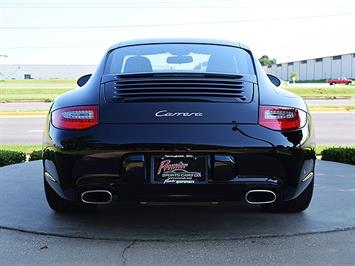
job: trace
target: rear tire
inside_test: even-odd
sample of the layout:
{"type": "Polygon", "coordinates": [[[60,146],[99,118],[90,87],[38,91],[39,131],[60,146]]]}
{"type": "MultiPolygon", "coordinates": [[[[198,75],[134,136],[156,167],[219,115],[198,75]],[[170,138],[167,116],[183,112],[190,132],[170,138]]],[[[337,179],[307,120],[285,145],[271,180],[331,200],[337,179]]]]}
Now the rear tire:
{"type": "Polygon", "coordinates": [[[91,204],[90,205],[79,202],[70,201],[65,199],[64,199],[58,195],[48,183],[46,179],[44,179],[44,188],[47,201],[48,204],[50,208],[56,212],[61,212],[63,213],[68,212],[72,212],[93,211],[96,209],[97,205],[91,204]]]}
{"type": "Polygon", "coordinates": [[[261,205],[261,206],[264,211],[271,212],[291,212],[295,213],[297,212],[301,212],[307,209],[311,201],[313,195],[314,183],[314,179],[312,179],[312,180],[305,190],[296,198],[292,200],[288,201],[274,202],[276,203],[261,205]]]}

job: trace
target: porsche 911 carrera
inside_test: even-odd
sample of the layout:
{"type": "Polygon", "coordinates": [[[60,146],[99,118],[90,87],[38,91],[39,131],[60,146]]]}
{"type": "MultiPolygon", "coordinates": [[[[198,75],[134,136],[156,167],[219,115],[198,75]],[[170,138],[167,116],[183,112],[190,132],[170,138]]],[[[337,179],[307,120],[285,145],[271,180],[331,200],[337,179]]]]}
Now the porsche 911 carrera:
{"type": "Polygon", "coordinates": [[[247,204],[258,205],[263,210],[273,212],[301,212],[309,206],[313,194],[315,160],[314,137],[310,112],[304,100],[295,94],[279,88],[280,80],[275,76],[267,75],[249,48],[238,42],[202,39],[147,39],[120,42],[109,49],[93,74],[85,75],[78,80],[78,87],[56,98],[48,112],[43,141],[43,173],[45,194],[49,205],[54,211],[63,212],[94,209],[99,205],[114,201],[147,202],[167,201],[206,202],[242,201],[247,204]]]}

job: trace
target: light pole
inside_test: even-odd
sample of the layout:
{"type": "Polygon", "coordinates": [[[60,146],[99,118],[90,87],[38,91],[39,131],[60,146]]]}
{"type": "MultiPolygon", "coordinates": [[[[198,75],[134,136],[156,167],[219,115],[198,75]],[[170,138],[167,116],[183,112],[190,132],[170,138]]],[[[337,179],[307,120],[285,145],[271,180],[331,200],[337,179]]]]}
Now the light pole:
{"type": "MultiPolygon", "coordinates": [[[[0,80],[4,80],[5,79],[5,75],[0,71],[0,80]]],[[[5,55],[0,54],[0,58],[9,58],[7,57],[9,56],[5,55]]]]}

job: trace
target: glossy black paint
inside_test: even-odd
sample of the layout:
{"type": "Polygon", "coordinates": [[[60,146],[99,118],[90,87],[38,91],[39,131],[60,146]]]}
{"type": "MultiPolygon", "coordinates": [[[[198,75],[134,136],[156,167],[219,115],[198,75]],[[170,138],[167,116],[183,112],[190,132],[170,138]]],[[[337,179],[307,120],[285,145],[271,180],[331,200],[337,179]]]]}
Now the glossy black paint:
{"type": "MultiPolygon", "coordinates": [[[[59,96],[53,104],[50,111],[65,107],[81,105],[99,105],[100,124],[92,128],[81,131],[74,131],[57,129],[51,125],[49,112],[44,136],[43,149],[43,157],[44,171],[50,174],[57,182],[47,179],[54,190],[62,197],[69,200],[79,201],[81,192],[90,189],[108,189],[120,200],[208,200],[241,200],[248,189],[272,189],[284,200],[291,200],[298,196],[312,180],[302,182],[303,178],[314,170],[315,155],[314,150],[314,138],[311,118],[305,102],[299,97],[273,85],[256,59],[254,59],[256,78],[244,80],[250,83],[254,95],[249,103],[207,102],[195,101],[110,103],[107,99],[106,85],[109,81],[103,74],[106,55],[87,83],[83,86],[59,96]],[[159,185],[150,183],[150,176],[151,155],[170,154],[207,154],[210,159],[208,163],[209,180],[207,184],[199,185],[159,185]],[[286,132],[280,132],[268,129],[258,125],[258,108],[260,104],[296,107],[308,113],[306,125],[302,129],[286,132]],[[206,115],[202,117],[170,117],[159,120],[154,114],[160,110],[166,110],[186,112],[202,112],[206,115]]],[[[121,46],[148,43],[195,43],[210,43],[240,47],[249,51],[247,47],[236,43],[202,40],[197,41],[181,40],[148,40],[120,44],[110,49],[115,49],[121,46]]]]}

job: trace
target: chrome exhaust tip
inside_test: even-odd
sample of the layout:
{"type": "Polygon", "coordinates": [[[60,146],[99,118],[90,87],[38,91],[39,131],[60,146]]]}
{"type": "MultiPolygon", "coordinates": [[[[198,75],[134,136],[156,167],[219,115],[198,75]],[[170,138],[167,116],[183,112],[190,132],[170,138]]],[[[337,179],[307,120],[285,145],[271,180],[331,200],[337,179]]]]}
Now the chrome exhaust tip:
{"type": "Polygon", "coordinates": [[[273,191],[269,190],[249,190],[245,195],[245,201],[250,204],[269,204],[275,202],[277,197],[275,193],[273,191]]]}
{"type": "Polygon", "coordinates": [[[87,204],[107,204],[111,202],[113,197],[111,192],[107,190],[90,190],[83,192],[81,195],[81,201],[87,204]]]}

